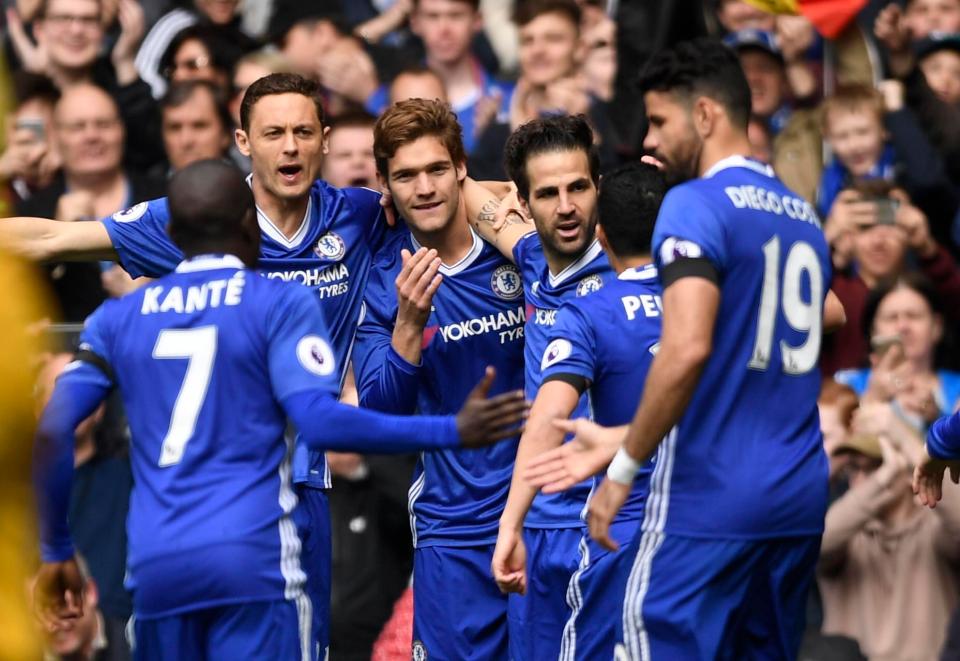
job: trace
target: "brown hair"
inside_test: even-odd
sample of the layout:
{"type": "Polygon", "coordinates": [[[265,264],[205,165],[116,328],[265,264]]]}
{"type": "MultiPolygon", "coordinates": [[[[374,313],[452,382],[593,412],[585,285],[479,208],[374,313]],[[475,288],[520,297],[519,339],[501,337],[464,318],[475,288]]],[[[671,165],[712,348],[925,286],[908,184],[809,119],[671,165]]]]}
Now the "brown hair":
{"type": "Polygon", "coordinates": [[[398,149],[425,136],[436,136],[447,149],[454,164],[460,165],[466,162],[466,156],[462,138],[462,130],[456,116],[448,104],[435,100],[414,99],[397,102],[381,115],[374,128],[374,154],[378,171],[385,178],[388,174],[388,159],[394,156],[398,149]]]}
{"type": "Polygon", "coordinates": [[[575,0],[522,0],[517,3],[513,13],[513,22],[520,28],[542,15],[550,13],[557,13],[566,17],[579,29],[582,13],[580,8],[575,0]]]}
{"type": "Polygon", "coordinates": [[[245,132],[249,132],[251,114],[254,106],[260,99],[266,96],[292,93],[303,95],[314,102],[319,122],[323,125],[325,120],[322,94],[318,84],[299,75],[291,73],[273,73],[257,80],[248,87],[241,103],[240,113],[241,127],[245,132]]]}
{"type": "Polygon", "coordinates": [[[876,89],[868,85],[859,83],[838,85],[834,94],[826,98],[821,105],[820,110],[821,127],[825,134],[829,129],[829,114],[836,111],[857,112],[865,110],[872,112],[882,124],[885,110],[882,96],[876,89]]]}
{"type": "Polygon", "coordinates": [[[854,413],[859,405],[859,398],[853,389],[828,377],[823,380],[818,401],[818,405],[836,407],[839,419],[845,428],[849,429],[854,413]]]}
{"type": "MultiPolygon", "coordinates": [[[[479,11],[480,4],[480,0],[450,0],[452,1],[470,5],[474,12],[479,11]]],[[[421,0],[414,0],[413,3],[414,10],[418,8],[421,0]]]]}

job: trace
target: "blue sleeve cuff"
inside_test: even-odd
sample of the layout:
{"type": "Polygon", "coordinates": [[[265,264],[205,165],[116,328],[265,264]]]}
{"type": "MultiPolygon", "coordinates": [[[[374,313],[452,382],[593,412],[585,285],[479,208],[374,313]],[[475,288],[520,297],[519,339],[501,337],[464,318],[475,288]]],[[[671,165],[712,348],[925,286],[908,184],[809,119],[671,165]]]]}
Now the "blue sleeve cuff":
{"type": "Polygon", "coordinates": [[[928,453],[932,458],[942,460],[953,460],[960,459],[960,413],[955,413],[950,416],[940,418],[933,423],[928,431],[926,441],[928,453]]]}
{"type": "Polygon", "coordinates": [[[389,363],[405,374],[411,376],[417,376],[419,373],[422,366],[422,362],[416,365],[411,363],[399,354],[392,345],[388,347],[387,355],[387,359],[389,363]]]}
{"type": "Polygon", "coordinates": [[[49,563],[63,562],[72,558],[76,555],[74,547],[70,539],[54,541],[40,544],[40,554],[42,562],[49,563]]]}

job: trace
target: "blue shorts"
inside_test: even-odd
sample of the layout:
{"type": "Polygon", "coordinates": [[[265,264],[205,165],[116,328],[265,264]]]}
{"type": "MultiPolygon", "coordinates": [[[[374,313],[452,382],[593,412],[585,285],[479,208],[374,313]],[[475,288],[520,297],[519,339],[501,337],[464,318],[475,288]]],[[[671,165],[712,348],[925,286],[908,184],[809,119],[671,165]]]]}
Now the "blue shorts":
{"type": "Polygon", "coordinates": [[[203,609],[173,616],[144,620],[134,618],[133,625],[132,651],[135,661],[176,661],[188,659],[236,659],[272,661],[279,659],[300,659],[311,661],[317,659],[311,628],[312,621],[306,596],[297,601],[283,600],[255,602],[203,609]]]}
{"type": "Polygon", "coordinates": [[[619,545],[619,549],[614,553],[597,544],[585,531],[580,541],[580,565],[571,578],[568,588],[566,601],[570,611],[570,616],[564,628],[559,657],[560,661],[607,659],[613,658],[617,632],[617,618],[610,615],[621,612],[627,581],[636,556],[637,532],[641,522],[635,520],[615,521],[611,527],[610,534],[619,545]]]}
{"type": "Polygon", "coordinates": [[[296,485],[299,502],[294,514],[294,520],[302,544],[301,557],[301,565],[307,576],[305,589],[313,605],[313,628],[315,641],[321,652],[321,659],[329,645],[332,560],[331,527],[328,499],[324,490],[301,483],[296,485]]]}
{"type": "Polygon", "coordinates": [[[524,528],[523,534],[527,555],[527,591],[525,595],[510,594],[508,611],[510,658],[514,661],[536,661],[558,659],[564,627],[571,614],[566,597],[572,574],[577,570],[579,562],[579,543],[586,529],[578,527],[553,529],[524,528]]]}
{"type": "Polygon", "coordinates": [[[648,532],[638,536],[634,561],[628,580],[622,618],[618,625],[617,659],[643,660],[650,659],[793,659],[797,656],[804,626],[805,607],[819,554],[820,536],[755,540],[718,540],[690,538],[648,532]]]}
{"type": "Polygon", "coordinates": [[[507,608],[507,596],[501,593],[492,578],[491,567],[494,545],[477,547],[445,547],[433,546],[416,549],[414,553],[414,585],[413,657],[441,661],[505,659],[508,651],[507,608]]]}

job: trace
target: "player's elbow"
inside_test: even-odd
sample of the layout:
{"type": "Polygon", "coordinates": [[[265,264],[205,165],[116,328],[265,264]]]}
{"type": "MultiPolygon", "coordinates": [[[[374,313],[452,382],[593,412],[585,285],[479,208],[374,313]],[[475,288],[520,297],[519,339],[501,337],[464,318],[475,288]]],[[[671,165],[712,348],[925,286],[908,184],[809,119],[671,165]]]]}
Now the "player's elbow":
{"type": "Polygon", "coordinates": [[[847,322],[846,312],[842,303],[831,291],[826,300],[823,321],[824,332],[828,334],[835,332],[842,328],[847,322]]]}
{"type": "Polygon", "coordinates": [[[698,369],[704,365],[709,358],[712,348],[711,337],[691,336],[682,338],[661,346],[661,352],[669,355],[669,361],[673,364],[691,369],[698,369]]]}

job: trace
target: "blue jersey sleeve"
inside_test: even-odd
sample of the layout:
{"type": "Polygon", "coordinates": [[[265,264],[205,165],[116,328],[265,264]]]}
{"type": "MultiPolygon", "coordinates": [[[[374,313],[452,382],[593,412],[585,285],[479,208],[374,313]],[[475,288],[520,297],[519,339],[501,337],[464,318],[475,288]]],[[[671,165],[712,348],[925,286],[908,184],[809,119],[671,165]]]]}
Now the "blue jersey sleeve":
{"type": "Polygon", "coordinates": [[[373,253],[379,251],[387,236],[388,228],[384,210],[380,203],[382,194],[367,188],[349,188],[344,190],[356,208],[355,218],[360,218],[367,222],[367,227],[365,232],[366,244],[373,253]]]}
{"type": "Polygon", "coordinates": [[[539,252],[540,244],[539,237],[535,231],[532,231],[518,240],[513,249],[513,262],[525,273],[527,268],[533,268],[537,265],[534,264],[533,255],[539,252]]]}
{"type": "Polygon", "coordinates": [[[146,202],[142,202],[126,210],[114,214],[102,220],[111,240],[113,246],[119,256],[121,266],[133,277],[147,276],[152,277],[159,277],[173,271],[183,258],[183,254],[172,241],[168,235],[166,229],[169,219],[169,214],[166,197],[146,202]]]}
{"type": "Polygon", "coordinates": [[[411,364],[399,355],[391,345],[396,305],[392,282],[388,282],[389,273],[381,268],[372,273],[365,294],[365,310],[362,321],[358,329],[353,361],[360,406],[398,414],[410,414],[416,410],[421,366],[411,364]]]}
{"type": "Polygon", "coordinates": [[[543,382],[556,378],[574,376],[583,378],[588,385],[596,380],[596,359],[597,343],[593,326],[580,309],[575,305],[568,303],[562,306],[558,312],[555,323],[548,336],[549,342],[541,359],[541,373],[543,382]]]}
{"type": "Polygon", "coordinates": [[[956,412],[951,415],[940,418],[933,423],[928,431],[927,438],[927,448],[931,457],[942,460],[953,460],[960,459],[960,412],[956,412]]]}
{"type": "Polygon", "coordinates": [[[674,263],[683,260],[706,259],[720,275],[724,272],[727,259],[727,249],[723,226],[714,209],[714,205],[689,184],[676,187],[665,196],[658,215],[653,240],[654,255],[658,269],[662,272],[674,263]]]}
{"type": "Polygon", "coordinates": [[[112,371],[109,364],[108,309],[113,303],[109,302],[96,310],[88,320],[81,336],[80,350],[75,360],[69,364],[58,378],[52,395],[41,416],[34,448],[33,479],[38,506],[42,560],[47,562],[63,561],[73,556],[74,551],[67,520],[73,476],[75,429],[84,420],[105,400],[113,386],[112,371]]]}
{"type": "Polygon", "coordinates": [[[335,397],[339,391],[338,372],[334,355],[329,343],[318,300],[309,289],[295,284],[286,284],[277,286],[278,296],[267,317],[268,364],[271,383],[275,395],[280,402],[296,392],[311,391],[322,391],[335,397]]]}

